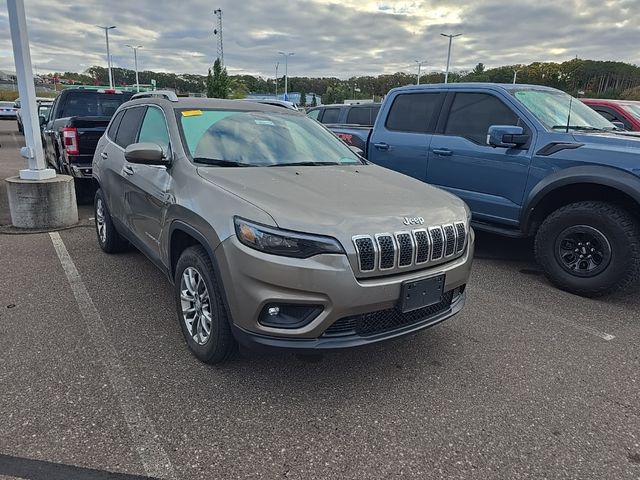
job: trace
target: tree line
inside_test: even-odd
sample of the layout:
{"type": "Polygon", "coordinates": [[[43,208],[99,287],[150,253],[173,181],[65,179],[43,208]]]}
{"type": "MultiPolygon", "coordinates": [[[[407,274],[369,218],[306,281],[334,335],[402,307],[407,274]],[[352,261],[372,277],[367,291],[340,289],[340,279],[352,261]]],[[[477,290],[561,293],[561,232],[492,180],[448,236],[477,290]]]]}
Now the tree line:
{"type": "MultiPolygon", "coordinates": [[[[518,83],[525,83],[549,86],[563,90],[573,95],[591,97],[640,99],[640,67],[622,62],[586,60],[576,58],[562,63],[548,62],[536,62],[526,65],[520,64],[503,66],[495,68],[487,68],[480,62],[470,71],[450,72],[449,82],[483,82],[512,83],[515,74],[518,83]]],[[[416,74],[399,72],[374,76],[355,76],[348,79],[333,77],[289,77],[289,90],[321,95],[323,103],[338,103],[351,98],[381,98],[392,88],[416,83],[416,74]]],[[[182,95],[190,92],[205,93],[211,89],[211,76],[191,74],[181,74],[147,71],[139,73],[140,84],[150,84],[153,78],[158,88],[172,88],[182,95]]],[[[242,98],[248,93],[265,94],[275,94],[275,79],[249,75],[229,75],[226,79],[227,97],[242,98]]],[[[108,84],[108,73],[105,67],[94,66],[81,73],[65,72],[57,75],[67,80],[88,84],[108,84]]],[[[135,83],[135,72],[129,69],[112,68],[115,85],[131,85],[135,83]]],[[[420,83],[440,83],[444,81],[444,74],[440,72],[427,72],[421,75],[420,83]]],[[[283,90],[284,80],[282,76],[279,81],[279,93],[283,90]]]]}

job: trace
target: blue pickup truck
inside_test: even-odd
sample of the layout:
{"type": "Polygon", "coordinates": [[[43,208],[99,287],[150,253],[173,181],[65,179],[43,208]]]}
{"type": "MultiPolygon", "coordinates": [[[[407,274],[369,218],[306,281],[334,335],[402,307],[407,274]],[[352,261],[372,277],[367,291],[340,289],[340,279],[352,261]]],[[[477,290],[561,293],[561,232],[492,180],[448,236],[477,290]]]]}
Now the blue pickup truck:
{"type": "Polygon", "coordinates": [[[579,101],[559,90],[541,86],[468,83],[409,86],[391,90],[385,99],[373,128],[330,126],[331,130],[348,143],[364,147],[364,156],[370,161],[440,187],[461,197],[472,208],[474,228],[513,237],[535,237],[535,257],[550,281],[560,288],[582,296],[600,296],[635,285],[640,277],[640,136],[617,130],[615,126],[579,101]]]}

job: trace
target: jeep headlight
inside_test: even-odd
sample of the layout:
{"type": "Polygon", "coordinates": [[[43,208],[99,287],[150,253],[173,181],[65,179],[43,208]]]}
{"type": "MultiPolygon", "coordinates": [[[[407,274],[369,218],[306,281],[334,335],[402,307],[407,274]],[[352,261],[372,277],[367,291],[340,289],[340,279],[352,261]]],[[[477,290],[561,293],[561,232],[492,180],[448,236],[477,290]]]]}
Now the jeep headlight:
{"type": "Polygon", "coordinates": [[[297,232],[288,231],[254,223],[239,217],[234,217],[235,228],[238,239],[246,246],[267,253],[275,255],[299,258],[308,258],[320,254],[343,254],[344,250],[336,239],[329,237],[305,234],[297,232]]]}

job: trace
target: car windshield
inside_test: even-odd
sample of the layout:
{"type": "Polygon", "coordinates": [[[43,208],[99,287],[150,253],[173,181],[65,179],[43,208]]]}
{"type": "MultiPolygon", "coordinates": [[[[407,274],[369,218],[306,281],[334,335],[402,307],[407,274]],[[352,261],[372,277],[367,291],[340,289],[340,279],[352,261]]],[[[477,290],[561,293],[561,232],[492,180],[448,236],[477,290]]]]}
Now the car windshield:
{"type": "Polygon", "coordinates": [[[196,162],[219,166],[242,166],[345,165],[358,165],[363,163],[356,154],[327,130],[316,122],[301,115],[297,115],[252,111],[194,110],[180,110],[178,116],[181,126],[181,133],[187,151],[196,162]]]}
{"type": "Polygon", "coordinates": [[[549,129],[561,130],[569,125],[569,129],[580,130],[614,130],[615,126],[599,114],[578,100],[563,92],[555,90],[527,89],[518,89],[511,92],[535,117],[549,129]],[[571,103],[571,110],[568,109],[571,103]]]}
{"type": "Polygon", "coordinates": [[[636,104],[623,104],[622,107],[629,113],[637,119],[640,120],[640,103],[636,104]]]}

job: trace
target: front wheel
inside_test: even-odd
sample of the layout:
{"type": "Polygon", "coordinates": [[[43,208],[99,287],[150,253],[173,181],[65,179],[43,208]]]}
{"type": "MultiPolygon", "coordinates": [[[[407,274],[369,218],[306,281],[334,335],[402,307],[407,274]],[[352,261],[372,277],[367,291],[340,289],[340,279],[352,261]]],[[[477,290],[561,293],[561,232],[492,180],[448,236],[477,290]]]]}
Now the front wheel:
{"type": "Polygon", "coordinates": [[[624,289],[636,283],[640,277],[640,227],[637,219],[624,209],[616,205],[605,202],[593,201],[584,201],[563,206],[548,216],[538,230],[535,240],[535,256],[550,281],[561,289],[586,297],[597,297],[624,289]]]}

